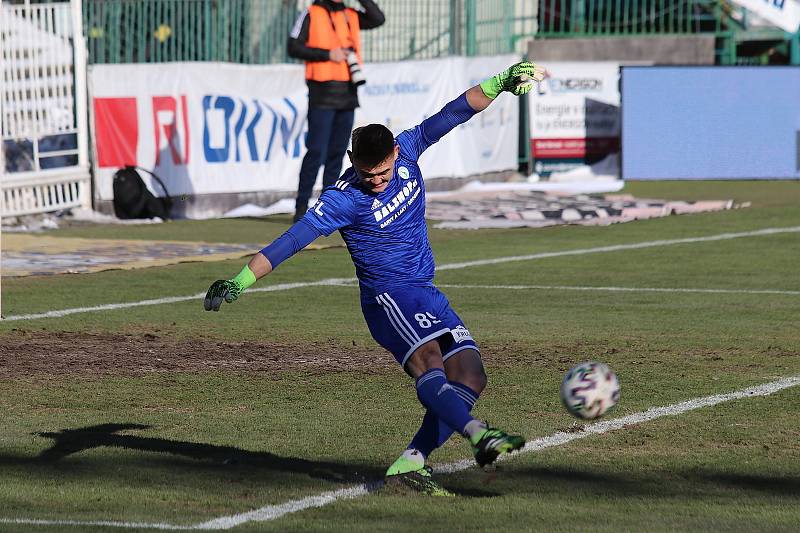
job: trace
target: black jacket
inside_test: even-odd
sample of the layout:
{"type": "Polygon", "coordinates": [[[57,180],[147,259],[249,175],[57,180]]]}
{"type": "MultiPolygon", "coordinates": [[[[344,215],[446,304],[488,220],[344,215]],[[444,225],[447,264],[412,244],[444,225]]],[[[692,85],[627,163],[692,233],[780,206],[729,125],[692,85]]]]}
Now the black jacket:
{"type": "MultiPolygon", "coordinates": [[[[332,109],[354,109],[359,106],[356,88],[348,81],[331,81],[321,82],[308,80],[309,94],[309,107],[332,109]]],[[[313,48],[306,45],[309,34],[310,19],[308,11],[304,10],[296,22],[289,36],[287,48],[289,56],[304,61],[329,61],[329,50],[320,48],[313,48]]],[[[373,0],[358,0],[365,11],[358,11],[359,25],[362,30],[372,29],[381,26],[385,21],[384,15],[373,0]]],[[[346,7],[344,3],[338,3],[331,0],[315,0],[313,4],[321,6],[331,11],[337,11],[342,10],[346,7]]]]}

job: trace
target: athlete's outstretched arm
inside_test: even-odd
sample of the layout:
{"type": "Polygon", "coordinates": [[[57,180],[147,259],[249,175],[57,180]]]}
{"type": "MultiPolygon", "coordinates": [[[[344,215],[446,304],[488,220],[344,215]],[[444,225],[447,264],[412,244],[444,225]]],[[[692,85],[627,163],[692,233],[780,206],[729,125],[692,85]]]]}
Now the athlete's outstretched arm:
{"type": "Polygon", "coordinates": [[[254,256],[238,275],[231,279],[215,281],[208,290],[204,300],[205,311],[218,311],[223,301],[230,303],[238,299],[242,292],[255,283],[258,279],[267,275],[281,263],[295,254],[322,235],[329,235],[333,232],[352,223],[355,216],[355,205],[350,195],[337,188],[332,188],[323,192],[314,208],[309,210],[304,217],[293,225],[284,233],[254,256]]]}
{"type": "Polygon", "coordinates": [[[534,82],[541,81],[544,77],[544,69],[530,62],[521,62],[467,90],[454,100],[445,105],[441,110],[426,119],[416,127],[403,131],[397,138],[397,142],[406,156],[416,159],[428,148],[453,129],[466,122],[477,113],[486,109],[500,93],[506,91],[519,96],[529,92],[534,82]]]}
{"type": "Polygon", "coordinates": [[[322,234],[319,230],[304,220],[300,220],[291,227],[286,232],[253,256],[249,263],[243,267],[239,274],[232,279],[215,281],[208,290],[204,300],[204,310],[209,311],[218,311],[223,301],[230,303],[238,299],[242,292],[252,285],[259,279],[267,275],[282,262],[301,250],[322,234]]]}
{"type": "Polygon", "coordinates": [[[531,90],[533,83],[543,81],[546,72],[542,67],[526,60],[513,65],[502,72],[469,89],[466,93],[467,100],[471,107],[477,112],[484,110],[502,92],[510,92],[517,96],[525,95],[531,90]]]}

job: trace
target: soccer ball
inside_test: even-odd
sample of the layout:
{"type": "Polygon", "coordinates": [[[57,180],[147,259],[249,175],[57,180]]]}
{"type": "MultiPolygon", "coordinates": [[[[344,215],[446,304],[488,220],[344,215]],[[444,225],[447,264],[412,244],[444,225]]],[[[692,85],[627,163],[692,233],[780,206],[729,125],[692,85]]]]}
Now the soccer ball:
{"type": "Polygon", "coordinates": [[[615,406],[619,399],[620,389],[618,380],[614,372],[606,364],[595,362],[584,362],[570,369],[565,375],[561,384],[560,393],[562,403],[571,414],[579,418],[588,419],[594,419],[599,417],[615,406]]]}

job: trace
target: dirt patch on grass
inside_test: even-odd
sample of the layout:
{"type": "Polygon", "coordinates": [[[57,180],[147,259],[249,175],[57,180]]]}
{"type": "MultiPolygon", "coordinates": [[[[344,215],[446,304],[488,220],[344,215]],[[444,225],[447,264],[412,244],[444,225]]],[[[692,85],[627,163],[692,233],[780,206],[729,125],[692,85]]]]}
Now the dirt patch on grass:
{"type": "MultiPolygon", "coordinates": [[[[57,332],[14,330],[0,336],[0,378],[41,378],[68,375],[86,377],[108,375],[141,375],[150,373],[228,371],[274,374],[297,371],[313,374],[333,372],[357,372],[379,374],[398,372],[399,367],[390,354],[377,345],[334,342],[276,342],[252,341],[234,342],[204,337],[176,340],[167,332],[155,334],[143,332],[113,333],[57,332]]],[[[630,367],[662,365],[677,358],[684,363],[698,364],[702,360],[716,368],[735,371],[756,366],[781,363],[800,357],[796,350],[771,346],[764,350],[728,348],[720,349],[668,350],[663,347],[643,346],[612,348],[606,345],[580,344],[567,346],[545,341],[542,345],[533,346],[509,342],[481,343],[482,358],[490,376],[492,369],[525,366],[562,372],[578,362],[597,359],[630,367]]]]}
{"type": "Polygon", "coordinates": [[[202,338],[178,341],[151,334],[136,335],[126,334],[51,332],[31,332],[19,331],[4,335],[0,344],[0,376],[6,377],[74,375],[83,376],[141,374],[160,372],[196,372],[222,370],[272,373],[296,370],[312,372],[362,371],[368,373],[381,373],[398,369],[390,354],[378,348],[330,346],[317,343],[292,345],[250,341],[246,342],[227,342],[202,338]]]}
{"type": "MultiPolygon", "coordinates": [[[[0,337],[0,378],[42,378],[69,375],[86,377],[108,375],[141,375],[150,373],[223,371],[257,372],[271,374],[294,371],[316,374],[331,372],[360,372],[370,374],[392,373],[400,370],[392,355],[376,344],[368,346],[321,342],[300,343],[248,341],[234,342],[204,337],[176,340],[168,333],[155,334],[143,332],[113,333],[60,332],[14,330],[0,337]]],[[[525,350],[505,343],[482,345],[482,356],[487,369],[524,364],[548,365],[549,361],[544,352],[525,350]]]]}

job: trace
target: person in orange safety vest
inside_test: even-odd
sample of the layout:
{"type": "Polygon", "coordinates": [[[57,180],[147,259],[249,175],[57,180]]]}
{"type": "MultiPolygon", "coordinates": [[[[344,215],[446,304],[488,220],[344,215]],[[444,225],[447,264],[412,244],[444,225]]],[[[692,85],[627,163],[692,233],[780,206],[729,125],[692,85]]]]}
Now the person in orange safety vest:
{"type": "Polygon", "coordinates": [[[384,15],[373,0],[359,0],[364,11],[346,7],[342,0],[315,0],[312,5],[301,13],[290,33],[288,41],[288,56],[306,61],[306,80],[309,92],[307,151],[301,166],[294,220],[299,220],[306,212],[320,166],[324,165],[322,188],[333,185],[340,175],[344,155],[348,145],[354,120],[354,110],[359,106],[357,90],[357,85],[353,82],[347,60],[349,53],[353,53],[360,65],[362,61],[360,31],[381,26],[385,20],[384,15]]]}

